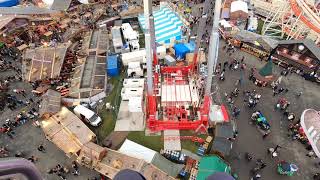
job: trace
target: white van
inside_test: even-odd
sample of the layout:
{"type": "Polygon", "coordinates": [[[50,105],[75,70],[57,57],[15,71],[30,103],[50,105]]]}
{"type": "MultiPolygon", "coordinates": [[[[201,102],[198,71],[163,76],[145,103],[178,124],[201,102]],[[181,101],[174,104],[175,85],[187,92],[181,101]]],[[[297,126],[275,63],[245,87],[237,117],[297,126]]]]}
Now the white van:
{"type": "Polygon", "coordinates": [[[74,109],[75,110],[73,110],[76,115],[82,120],[84,120],[90,124],[90,125],[95,126],[95,127],[100,125],[102,121],[101,119],[96,113],[89,109],[81,105],[77,105],[74,109]]]}

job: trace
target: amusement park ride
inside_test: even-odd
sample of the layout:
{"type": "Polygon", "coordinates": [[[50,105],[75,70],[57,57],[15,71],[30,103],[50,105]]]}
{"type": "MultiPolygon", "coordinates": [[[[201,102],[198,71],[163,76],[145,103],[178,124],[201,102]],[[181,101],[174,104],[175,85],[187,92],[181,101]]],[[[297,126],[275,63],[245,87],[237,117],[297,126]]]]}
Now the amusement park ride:
{"type": "Polygon", "coordinates": [[[314,40],[317,45],[320,41],[320,12],[318,8],[313,5],[308,4],[308,2],[304,0],[275,0],[268,6],[269,12],[266,18],[263,26],[262,35],[265,35],[282,38],[286,38],[287,40],[296,39],[302,39],[309,38],[314,40]]]}
{"type": "MultiPolygon", "coordinates": [[[[201,88],[201,80],[198,76],[197,67],[197,55],[206,20],[206,12],[208,9],[209,5],[205,6],[204,10],[204,14],[200,22],[198,33],[198,39],[196,43],[195,53],[193,63],[187,66],[161,66],[158,61],[156,54],[154,19],[152,12],[152,0],[144,0],[144,10],[146,22],[145,41],[146,47],[147,69],[147,81],[146,116],[148,129],[153,132],[161,131],[170,129],[185,130],[192,130],[205,132],[207,128],[209,119],[209,113],[211,104],[211,86],[213,73],[217,62],[219,37],[218,30],[218,25],[220,14],[221,0],[217,0],[215,3],[215,8],[213,28],[210,40],[208,63],[208,75],[206,79],[205,88],[201,88]]],[[[206,3],[210,3],[210,0],[206,0],[206,3]]]]}

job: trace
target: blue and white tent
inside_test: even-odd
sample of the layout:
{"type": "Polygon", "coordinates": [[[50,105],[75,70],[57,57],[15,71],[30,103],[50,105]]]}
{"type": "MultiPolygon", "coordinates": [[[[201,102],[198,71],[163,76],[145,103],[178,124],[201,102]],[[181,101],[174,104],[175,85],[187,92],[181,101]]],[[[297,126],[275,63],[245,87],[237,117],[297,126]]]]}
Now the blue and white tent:
{"type": "MultiPolygon", "coordinates": [[[[180,20],[178,16],[167,7],[164,7],[159,10],[153,12],[154,18],[155,30],[156,42],[159,43],[170,43],[170,39],[180,40],[182,35],[182,31],[181,28],[183,25],[182,21],[180,20]]],[[[141,27],[144,31],[145,29],[145,17],[142,13],[142,15],[139,15],[138,19],[141,27]]]]}

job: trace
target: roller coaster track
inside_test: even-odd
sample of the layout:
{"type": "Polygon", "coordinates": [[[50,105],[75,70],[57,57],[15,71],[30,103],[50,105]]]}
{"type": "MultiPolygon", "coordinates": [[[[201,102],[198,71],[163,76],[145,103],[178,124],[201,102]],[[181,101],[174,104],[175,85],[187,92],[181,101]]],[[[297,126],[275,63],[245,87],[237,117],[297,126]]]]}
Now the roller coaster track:
{"type": "Polygon", "coordinates": [[[305,0],[289,0],[290,6],[296,17],[300,17],[299,19],[308,27],[317,33],[320,34],[320,19],[318,15],[303,1],[305,0]]]}

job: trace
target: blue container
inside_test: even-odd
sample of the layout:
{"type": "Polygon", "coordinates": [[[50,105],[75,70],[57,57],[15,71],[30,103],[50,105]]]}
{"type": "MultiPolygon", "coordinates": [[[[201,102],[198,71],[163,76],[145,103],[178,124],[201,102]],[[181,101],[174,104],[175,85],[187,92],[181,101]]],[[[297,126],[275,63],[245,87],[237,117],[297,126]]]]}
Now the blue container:
{"type": "Polygon", "coordinates": [[[176,58],[179,59],[185,59],[186,54],[190,52],[189,48],[187,47],[183,44],[176,44],[175,46],[174,44],[175,54],[176,58]]]}
{"type": "Polygon", "coordinates": [[[111,56],[107,56],[107,60],[106,67],[107,75],[111,77],[117,76],[119,75],[119,71],[120,67],[119,66],[118,55],[109,55],[111,56]]]}
{"type": "Polygon", "coordinates": [[[0,0],[0,7],[10,7],[15,6],[19,4],[19,0],[0,0]]]}

